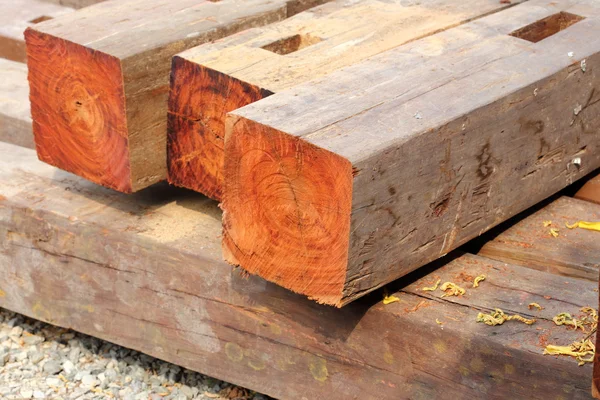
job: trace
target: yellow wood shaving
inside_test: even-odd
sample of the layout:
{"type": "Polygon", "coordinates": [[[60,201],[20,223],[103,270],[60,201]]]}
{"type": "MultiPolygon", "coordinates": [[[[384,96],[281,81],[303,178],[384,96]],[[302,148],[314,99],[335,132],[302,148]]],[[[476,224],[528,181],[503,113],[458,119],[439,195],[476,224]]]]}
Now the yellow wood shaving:
{"type": "Polygon", "coordinates": [[[591,307],[583,307],[579,310],[582,312],[589,314],[592,318],[594,322],[598,322],[598,315],[597,310],[591,307]]]}
{"type": "Polygon", "coordinates": [[[552,223],[552,221],[548,220],[547,221],[543,221],[543,226],[546,227],[550,226],[552,223]]]}
{"type": "Polygon", "coordinates": [[[466,293],[465,289],[464,289],[460,287],[454,283],[450,282],[445,282],[440,288],[440,290],[445,292],[446,293],[440,297],[453,296],[460,296],[466,293]]]}
{"type": "Polygon", "coordinates": [[[480,282],[486,279],[486,276],[484,275],[478,275],[474,280],[473,284],[473,288],[477,288],[478,287],[480,282]]]}
{"type": "Polygon", "coordinates": [[[383,304],[386,305],[396,302],[400,302],[400,299],[397,297],[392,295],[392,296],[385,295],[383,300],[383,304]]]}
{"type": "Polygon", "coordinates": [[[482,322],[490,326],[502,325],[505,321],[516,320],[522,322],[528,325],[535,323],[536,319],[527,319],[519,315],[508,316],[500,309],[495,309],[495,311],[487,314],[480,312],[477,317],[477,322],[482,322]]]}
{"type": "Polygon", "coordinates": [[[595,353],[595,346],[590,339],[585,339],[578,342],[574,342],[567,346],[547,345],[543,353],[545,355],[565,355],[573,357],[578,361],[578,365],[582,366],[587,362],[593,362],[593,357],[595,353]],[[583,358],[586,356],[591,356],[587,358],[583,358]]]}
{"type": "Polygon", "coordinates": [[[555,228],[551,228],[549,232],[551,236],[552,236],[556,238],[559,236],[559,230],[555,228]]]}
{"type": "Polygon", "coordinates": [[[568,313],[560,313],[554,317],[553,320],[556,325],[568,325],[572,326],[576,329],[580,328],[584,330],[583,324],[575,319],[568,313]]]}
{"type": "Polygon", "coordinates": [[[433,291],[437,290],[438,287],[441,281],[441,279],[438,279],[434,285],[435,286],[430,287],[426,287],[422,288],[422,291],[433,291]]]}
{"type": "Polygon", "coordinates": [[[598,231],[600,232],[600,222],[594,222],[578,221],[571,225],[567,223],[565,223],[566,227],[570,229],[580,228],[589,230],[598,231]]]}
{"type": "Polygon", "coordinates": [[[539,304],[534,302],[535,303],[530,303],[528,306],[529,309],[537,308],[538,310],[542,310],[543,308],[539,304]]]}

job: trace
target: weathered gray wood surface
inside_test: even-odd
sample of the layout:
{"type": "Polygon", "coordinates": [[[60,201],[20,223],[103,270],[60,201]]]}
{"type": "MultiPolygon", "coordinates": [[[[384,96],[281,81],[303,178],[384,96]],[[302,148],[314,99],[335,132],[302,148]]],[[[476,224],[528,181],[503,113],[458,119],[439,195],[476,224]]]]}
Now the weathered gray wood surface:
{"type": "Polygon", "coordinates": [[[118,194],[37,161],[32,150],[0,143],[0,276],[0,306],[61,326],[68,327],[282,399],[395,399],[520,398],[547,399],[549,395],[573,399],[589,398],[591,366],[578,367],[571,358],[542,356],[543,342],[568,344],[581,334],[554,325],[550,318],[557,312],[577,313],[580,307],[594,305],[596,284],[496,262],[470,255],[461,256],[427,276],[396,288],[400,302],[382,305],[380,294],[357,301],[341,310],[319,305],[255,277],[245,278],[219,259],[220,215],[216,204],[199,195],[163,186],[150,188],[130,196],[118,194]],[[461,298],[440,298],[441,292],[427,293],[420,289],[441,277],[467,286],[458,279],[486,273],[487,280],[461,298]],[[493,328],[474,322],[478,312],[497,308],[539,319],[532,327],[511,321],[493,328]],[[526,305],[533,300],[546,307],[541,312],[529,311],[526,305]]]}
{"type": "Polygon", "coordinates": [[[395,49],[317,80],[274,95],[229,114],[226,144],[224,215],[224,248],[229,261],[272,281],[325,302],[342,305],[441,256],[554,193],[600,166],[598,143],[600,116],[600,42],[594,39],[600,32],[597,1],[530,1],[473,22],[395,49]],[[511,36],[511,32],[562,11],[586,18],[536,44],[511,36]]]}
{"type": "Polygon", "coordinates": [[[27,80],[27,68],[25,64],[12,61],[0,58],[0,141],[14,144],[26,147],[34,148],[34,144],[28,94],[29,92],[27,80]]]}
{"type": "Polygon", "coordinates": [[[478,254],[488,258],[547,271],[557,274],[583,278],[594,282],[598,281],[600,266],[600,232],[591,231],[583,229],[568,229],[564,224],[572,224],[578,221],[600,221],[600,209],[597,204],[568,197],[562,197],[529,217],[515,224],[484,245],[478,254]],[[558,237],[554,237],[550,232],[552,228],[558,230],[558,237]],[[545,227],[545,222],[552,223],[545,227]]]}
{"type": "Polygon", "coordinates": [[[12,61],[25,62],[26,60],[25,40],[22,32],[28,27],[33,26],[37,23],[60,16],[73,11],[71,8],[36,0],[0,0],[0,58],[4,58],[12,61]]]}
{"type": "Polygon", "coordinates": [[[29,75],[36,147],[40,158],[44,161],[103,185],[125,192],[136,191],[166,178],[166,121],[169,75],[172,55],[189,48],[252,27],[259,26],[286,18],[291,10],[314,1],[280,0],[215,1],[207,0],[114,0],[95,4],[59,18],[41,23],[26,31],[29,75]]]}

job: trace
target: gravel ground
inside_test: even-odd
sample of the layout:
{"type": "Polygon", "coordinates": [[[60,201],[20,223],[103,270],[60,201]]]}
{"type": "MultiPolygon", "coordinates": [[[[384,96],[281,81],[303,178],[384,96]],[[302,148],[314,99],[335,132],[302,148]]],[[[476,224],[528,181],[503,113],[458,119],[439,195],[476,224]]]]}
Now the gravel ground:
{"type": "Polygon", "coordinates": [[[131,350],[85,335],[46,324],[0,308],[0,399],[122,399],[126,400],[167,399],[185,400],[190,399],[223,399],[268,400],[268,397],[203,375],[131,350]]]}

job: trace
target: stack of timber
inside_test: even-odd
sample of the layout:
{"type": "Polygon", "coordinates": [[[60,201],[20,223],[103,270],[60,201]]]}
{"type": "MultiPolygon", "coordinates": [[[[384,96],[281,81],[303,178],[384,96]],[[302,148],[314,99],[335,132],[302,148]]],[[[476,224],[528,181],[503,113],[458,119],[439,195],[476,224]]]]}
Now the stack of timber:
{"type": "Polygon", "coordinates": [[[234,0],[213,1],[209,0],[114,0],[100,3],[36,25],[25,32],[29,73],[31,108],[36,147],[41,160],[100,184],[124,192],[134,192],[166,178],[166,122],[169,75],[172,55],[189,48],[246,29],[277,21],[314,4],[320,0],[250,0],[242,2],[234,0]]]}
{"type": "Polygon", "coordinates": [[[273,282],[323,303],[341,306],[440,257],[464,243],[553,194],[600,166],[597,127],[600,123],[600,41],[600,4],[593,1],[533,0],[385,52],[370,59],[268,97],[230,113],[226,122],[223,216],[225,257],[228,261],[273,282]]]}
{"type": "MultiPolygon", "coordinates": [[[[254,276],[247,278],[221,260],[219,248],[220,216],[217,204],[191,192],[159,185],[127,197],[37,161],[34,151],[0,143],[0,195],[0,291],[0,307],[117,343],[197,371],[283,399],[411,398],[422,399],[556,398],[589,399],[592,368],[589,363],[580,367],[572,357],[542,355],[546,344],[568,345],[582,336],[581,331],[554,325],[552,318],[563,311],[576,315],[581,307],[597,305],[597,283],[468,254],[455,254],[427,268],[421,276],[410,276],[387,289],[400,300],[384,306],[381,293],[363,298],[341,309],[320,305],[254,276]],[[489,312],[498,307],[508,314],[537,319],[531,327],[512,320],[495,327],[476,322],[478,312],[489,312]],[[442,293],[422,291],[439,280],[455,282],[468,290],[463,296],[440,297],[442,293]],[[472,277],[486,275],[479,288],[471,289],[472,277]],[[540,303],[542,310],[529,310],[528,303],[540,303]]],[[[567,254],[577,249],[577,241],[555,239],[567,254]]],[[[567,215],[578,220],[590,216],[576,210],[567,215]]],[[[595,241],[595,254],[600,253],[600,241],[595,241]]]]}
{"type": "MultiPolygon", "coordinates": [[[[222,198],[225,125],[226,113],[273,94],[325,75],[337,69],[353,64],[389,49],[509,6],[494,0],[471,0],[458,2],[443,0],[434,0],[408,5],[402,0],[385,1],[371,0],[351,3],[339,0],[310,10],[276,24],[249,30],[212,43],[193,48],[175,56],[173,61],[169,111],[167,150],[169,183],[192,189],[218,200],[222,198]]],[[[315,98],[316,105],[321,100],[315,98]]]]}
{"type": "Polygon", "coordinates": [[[26,62],[26,56],[25,41],[23,35],[23,31],[28,27],[33,26],[38,23],[58,17],[74,11],[70,8],[61,6],[37,0],[0,0],[0,43],[0,58],[21,62],[26,62]]]}

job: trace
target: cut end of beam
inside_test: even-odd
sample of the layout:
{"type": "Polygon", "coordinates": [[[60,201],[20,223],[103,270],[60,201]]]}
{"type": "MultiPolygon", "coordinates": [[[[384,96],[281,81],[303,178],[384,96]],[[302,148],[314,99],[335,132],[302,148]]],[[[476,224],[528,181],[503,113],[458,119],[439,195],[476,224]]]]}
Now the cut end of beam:
{"type": "Polygon", "coordinates": [[[321,303],[341,307],[347,269],[353,176],[350,162],[344,158],[305,142],[300,139],[247,119],[231,115],[227,118],[227,127],[224,192],[223,205],[223,244],[224,256],[227,261],[263,278],[321,303]]]}
{"type": "Polygon", "coordinates": [[[167,149],[168,179],[171,184],[194,190],[216,200],[222,200],[224,150],[225,118],[227,113],[268,96],[272,93],[222,73],[177,56],[173,58],[169,104],[167,149]]]}
{"type": "Polygon", "coordinates": [[[104,186],[128,193],[132,191],[130,171],[124,91],[120,60],[103,53],[29,28],[25,31],[29,76],[31,109],[36,147],[40,160],[104,186]]]}

